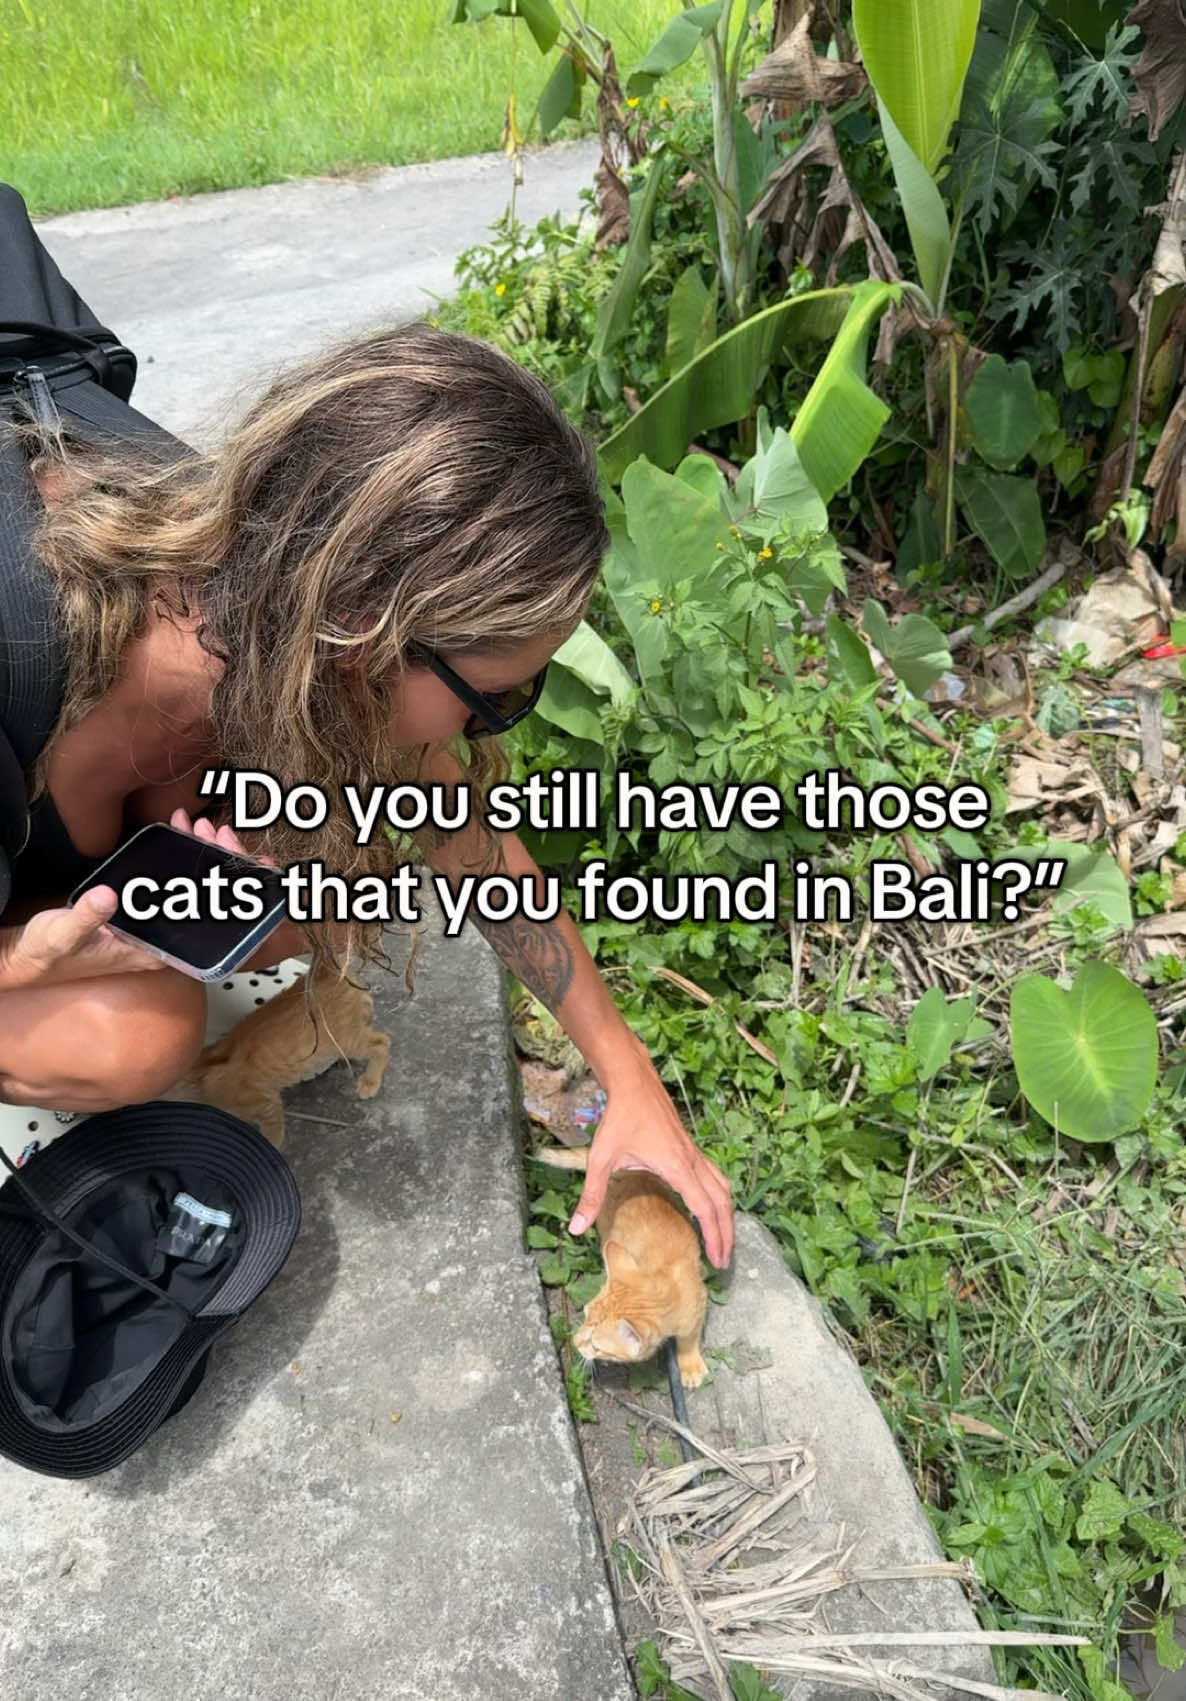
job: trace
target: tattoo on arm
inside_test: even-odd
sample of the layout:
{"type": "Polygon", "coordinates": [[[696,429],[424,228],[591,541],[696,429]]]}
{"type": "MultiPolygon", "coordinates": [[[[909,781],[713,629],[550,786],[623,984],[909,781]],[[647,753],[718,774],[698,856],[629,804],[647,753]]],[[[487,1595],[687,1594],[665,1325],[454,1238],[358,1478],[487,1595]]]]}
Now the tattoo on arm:
{"type": "Polygon", "coordinates": [[[492,924],[472,915],[473,923],[494,948],[511,972],[534,992],[554,1014],[570,988],[574,967],[574,956],[571,948],[558,927],[553,924],[531,922],[520,916],[492,924]]]}

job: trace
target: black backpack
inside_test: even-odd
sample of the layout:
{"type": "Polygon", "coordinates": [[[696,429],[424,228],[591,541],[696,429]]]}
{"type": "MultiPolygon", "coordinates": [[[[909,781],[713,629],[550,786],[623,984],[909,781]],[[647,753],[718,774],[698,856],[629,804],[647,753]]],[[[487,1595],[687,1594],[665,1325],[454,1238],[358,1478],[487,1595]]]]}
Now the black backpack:
{"type": "MultiPolygon", "coordinates": [[[[128,404],[137,371],[136,356],[98,319],[61,273],[34,230],[24,200],[13,187],[0,183],[0,418],[12,420],[23,408],[51,426],[57,419],[81,436],[99,431],[122,438],[146,435],[184,451],[185,446],[128,404]]],[[[21,508],[20,485],[26,481],[20,452],[14,444],[0,448],[0,916],[7,904],[10,888],[9,862],[22,850],[27,830],[26,746],[30,731],[43,739],[56,719],[62,689],[61,666],[43,639],[49,629],[48,588],[27,570],[27,513],[21,508]],[[11,679],[15,659],[35,646],[42,661],[21,691],[20,726],[14,725],[11,679]]]]}

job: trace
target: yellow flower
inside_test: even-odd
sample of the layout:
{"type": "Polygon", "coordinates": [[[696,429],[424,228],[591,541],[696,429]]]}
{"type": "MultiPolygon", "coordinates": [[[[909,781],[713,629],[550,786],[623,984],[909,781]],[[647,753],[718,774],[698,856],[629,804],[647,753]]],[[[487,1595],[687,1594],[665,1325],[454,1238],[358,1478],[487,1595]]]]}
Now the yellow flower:
{"type": "Polygon", "coordinates": [[[658,600],[651,600],[650,607],[651,612],[656,614],[661,611],[661,602],[658,600]]]}
{"type": "Polygon", "coordinates": [[[665,110],[668,108],[669,104],[667,97],[660,96],[658,102],[661,109],[665,110]]]}
{"type": "Polygon", "coordinates": [[[718,541],[715,546],[717,550],[723,550],[724,546],[722,542],[718,541]]]}
{"type": "Polygon", "coordinates": [[[636,108],[639,104],[639,97],[627,97],[626,103],[629,108],[636,108]]]}
{"type": "Polygon", "coordinates": [[[764,547],[759,553],[759,559],[768,559],[772,558],[773,553],[772,549],[768,547],[764,547]]]}
{"type": "Polygon", "coordinates": [[[730,534],[735,538],[741,537],[739,529],[736,525],[730,525],[729,530],[730,534]]]}
{"type": "Polygon", "coordinates": [[[506,293],[507,286],[505,282],[500,282],[495,285],[495,294],[501,297],[506,293]]]}

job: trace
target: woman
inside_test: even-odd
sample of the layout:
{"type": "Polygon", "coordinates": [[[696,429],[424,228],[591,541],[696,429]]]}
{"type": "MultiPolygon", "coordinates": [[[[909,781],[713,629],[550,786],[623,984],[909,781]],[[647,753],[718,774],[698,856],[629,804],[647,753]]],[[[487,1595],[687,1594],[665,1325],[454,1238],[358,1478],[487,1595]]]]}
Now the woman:
{"type": "MultiPolygon", "coordinates": [[[[55,726],[20,756],[33,770],[32,837],[13,867],[13,892],[0,919],[0,1099],[86,1112],[157,1097],[186,1073],[203,1041],[205,988],[106,930],[116,894],[102,888],[69,910],[64,894],[138,824],[161,820],[237,849],[230,827],[202,818],[198,782],[206,768],[266,769],[284,784],[315,783],[337,804],[341,788],[413,779],[480,786],[506,767],[495,746],[470,740],[526,707],[546,662],[582,619],[608,540],[592,453],[540,383],[488,345],[416,324],[356,340],[278,378],[216,457],[74,439],[29,420],[9,428],[37,492],[23,594],[44,594],[50,642],[60,641],[66,688],[55,726]]],[[[724,1267],[733,1249],[729,1183],[688,1138],[645,1050],[618,1013],[570,917],[547,923],[478,924],[508,966],[558,1017],[608,1094],[572,1232],[594,1221],[614,1168],[648,1168],[666,1178],[699,1220],[711,1262],[724,1267]]],[[[285,864],[316,859],[345,876],[392,866],[392,846],[360,851],[344,809],[316,833],[279,825],[243,848],[285,864]]],[[[419,834],[422,859],[450,879],[475,870],[542,878],[517,836],[491,833],[478,821],[457,834],[419,834]]],[[[259,968],[319,943],[287,922],[251,962],[259,968]]],[[[349,927],[342,944],[370,949],[349,927]]]]}

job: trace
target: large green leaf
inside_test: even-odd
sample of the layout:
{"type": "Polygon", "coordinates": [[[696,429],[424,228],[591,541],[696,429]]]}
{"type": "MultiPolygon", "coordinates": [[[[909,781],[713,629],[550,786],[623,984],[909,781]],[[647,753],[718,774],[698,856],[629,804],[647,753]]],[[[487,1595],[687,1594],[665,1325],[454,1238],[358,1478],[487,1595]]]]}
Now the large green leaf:
{"type": "Polygon", "coordinates": [[[1135,1128],[1151,1102],[1157,1078],[1158,1040],[1156,1017],[1141,991],[1109,963],[1089,962],[1079,971],[1068,993],[1042,975],[1023,975],[1013,986],[1010,1011],[1011,1039],[1019,1083],[1027,1099],[1044,1119],[1074,1139],[1086,1142],[1108,1141],[1135,1128]]]}
{"type": "Polygon", "coordinates": [[[1009,853],[1011,858],[1030,863],[1040,860],[1062,860],[1066,865],[1052,907],[1055,914],[1064,914],[1087,903],[1093,904],[1107,920],[1110,932],[1133,930],[1134,918],[1129,883],[1115,858],[1101,845],[1090,846],[1079,842],[1049,839],[1039,844],[1014,847],[1009,853]]]}
{"type": "Polygon", "coordinates": [[[872,449],[891,411],[869,388],[865,378],[867,342],[873,325],[889,302],[900,298],[900,286],[868,279],[853,291],[851,305],[820,370],[792,423],[791,435],[809,478],[825,504],[849,481],[872,449]]]}
{"type": "Polygon", "coordinates": [[[921,699],[929,687],[953,665],[943,632],[923,615],[908,614],[892,626],[880,604],[870,598],[864,604],[862,624],[869,639],[913,696],[921,699]]]}
{"type": "Polygon", "coordinates": [[[689,59],[705,36],[714,29],[724,9],[724,0],[713,0],[708,4],[685,10],[672,20],[628,78],[625,92],[631,97],[649,93],[659,79],[689,59]]]}
{"type": "Polygon", "coordinates": [[[853,23],[863,63],[875,90],[907,144],[933,178],[943,157],[951,129],[959,113],[962,90],[975,43],[981,0],[853,0],[853,23]]]}
{"type": "Polygon", "coordinates": [[[957,468],[956,491],[960,506],[973,531],[981,538],[1005,573],[1012,578],[1023,579],[1036,571],[1045,554],[1046,534],[1036,487],[1032,479],[992,472],[976,467],[957,468]]]}
{"type": "Polygon", "coordinates": [[[717,546],[729,544],[729,523],[717,503],[674,476],[640,459],[628,469],[621,482],[630,538],[637,547],[640,576],[665,588],[679,582],[699,579],[715,571],[717,546]]]}
{"type": "Polygon", "coordinates": [[[939,986],[931,986],[916,1005],[907,1024],[906,1041],[917,1059],[919,1079],[928,1082],[947,1064],[956,1045],[965,1040],[984,1038],[993,1031],[990,1025],[975,1018],[976,994],[949,1001],[939,986]]]}
{"type": "Polygon", "coordinates": [[[557,62],[540,95],[536,108],[541,134],[546,139],[565,118],[580,118],[582,106],[582,92],[587,76],[587,69],[583,58],[575,58],[572,54],[562,51],[557,58],[557,62]]]}
{"type": "Polygon", "coordinates": [[[478,21],[492,15],[521,17],[526,23],[541,53],[549,52],[561,33],[561,22],[548,0],[455,0],[450,22],[478,21]]]}
{"type": "MultiPolygon", "coordinates": [[[[784,518],[795,532],[818,533],[827,530],[827,509],[808,477],[792,438],[781,426],[772,432],[759,430],[759,449],[744,465],[732,493],[732,511],[734,520],[752,525],[767,539],[775,534],[784,518]]],[[[765,409],[760,409],[760,420],[765,424],[765,409]]]]}
{"type": "Polygon", "coordinates": [[[842,324],[854,292],[847,288],[810,292],[787,299],[751,317],[720,338],[661,387],[628,422],[604,441],[598,453],[605,479],[616,484],[632,461],[643,454],[658,467],[674,468],[702,432],[746,418],[751,411],[756,392],[786,339],[833,337],[842,324]]]}
{"type": "Polygon", "coordinates": [[[600,703],[596,693],[574,674],[565,668],[552,666],[549,670],[545,686],[535,710],[540,716],[574,737],[597,743],[601,742],[600,703]]]}
{"type": "Polygon", "coordinates": [[[831,684],[839,684],[843,679],[854,691],[876,683],[878,676],[867,646],[858,634],[837,616],[829,615],[826,622],[828,677],[831,684]]]}
{"type": "Polygon", "coordinates": [[[879,101],[880,119],[910,236],[920,283],[932,306],[937,308],[950,253],[952,238],[946,209],[936,184],[898,129],[884,103],[879,101]]]}
{"type": "Polygon", "coordinates": [[[622,499],[610,492],[605,504],[612,545],[604,570],[604,582],[616,610],[633,643],[639,673],[644,683],[654,680],[662,670],[670,640],[666,606],[714,574],[722,550],[730,541],[728,516],[721,509],[717,493],[705,494],[682,478],[667,474],[640,457],[629,467],[622,482],[622,499]]]}
{"type": "Polygon", "coordinates": [[[555,653],[552,661],[572,673],[587,686],[600,693],[608,693],[614,704],[621,704],[629,700],[635,689],[634,683],[626,669],[611,648],[587,622],[582,621],[575,631],[555,653]]]}
{"type": "Polygon", "coordinates": [[[974,444],[981,455],[993,468],[1006,469],[1014,467],[1030,452],[1042,428],[1042,412],[1030,367],[1024,359],[1009,364],[999,355],[992,353],[978,370],[965,399],[965,406],[972,427],[974,444]]]}

